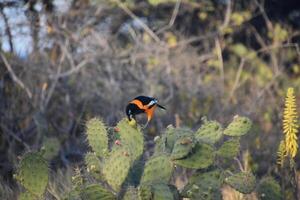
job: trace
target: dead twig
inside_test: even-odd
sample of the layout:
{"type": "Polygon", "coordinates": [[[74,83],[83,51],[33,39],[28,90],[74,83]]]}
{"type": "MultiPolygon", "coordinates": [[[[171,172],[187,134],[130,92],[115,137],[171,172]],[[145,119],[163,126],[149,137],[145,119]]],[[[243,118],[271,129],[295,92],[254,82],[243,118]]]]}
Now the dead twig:
{"type": "Polygon", "coordinates": [[[1,57],[3,61],[5,66],[10,74],[13,80],[14,81],[23,89],[25,90],[27,95],[29,98],[30,99],[32,98],[32,94],[30,90],[17,76],[14,72],[11,66],[5,56],[1,53],[1,57]]]}

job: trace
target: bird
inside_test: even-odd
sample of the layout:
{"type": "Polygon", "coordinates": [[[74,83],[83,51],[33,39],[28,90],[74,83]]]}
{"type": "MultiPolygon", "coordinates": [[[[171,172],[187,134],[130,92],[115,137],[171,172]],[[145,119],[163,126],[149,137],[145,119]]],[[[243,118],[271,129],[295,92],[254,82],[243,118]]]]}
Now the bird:
{"type": "Polygon", "coordinates": [[[133,118],[135,121],[135,116],[139,114],[146,113],[147,117],[147,121],[143,128],[147,127],[148,124],[153,117],[156,107],[158,107],[164,110],[166,110],[166,108],[159,104],[157,99],[153,97],[143,96],[138,96],[136,97],[130,101],[126,107],[126,114],[128,118],[128,119],[130,122],[133,118]]]}

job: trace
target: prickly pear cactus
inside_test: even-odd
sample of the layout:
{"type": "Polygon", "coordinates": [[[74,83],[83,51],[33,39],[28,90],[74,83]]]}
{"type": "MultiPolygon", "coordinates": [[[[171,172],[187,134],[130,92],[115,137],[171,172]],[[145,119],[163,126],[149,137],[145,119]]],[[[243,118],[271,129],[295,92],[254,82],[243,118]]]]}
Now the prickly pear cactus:
{"type": "Polygon", "coordinates": [[[176,142],[179,138],[186,137],[193,137],[193,131],[188,128],[175,128],[172,126],[168,126],[165,135],[166,139],[165,148],[166,148],[168,153],[171,153],[176,142]]]}
{"type": "Polygon", "coordinates": [[[95,152],[97,156],[103,157],[107,151],[108,149],[108,140],[106,128],[102,121],[101,120],[97,118],[93,118],[88,121],[86,125],[87,138],[90,146],[91,146],[93,151],[95,152]]]}
{"type": "Polygon", "coordinates": [[[188,168],[195,169],[203,169],[208,167],[213,164],[214,160],[215,154],[212,147],[210,145],[206,144],[200,144],[198,143],[193,150],[193,152],[185,158],[177,160],[174,160],[174,163],[177,165],[188,168]]]}
{"type": "Polygon", "coordinates": [[[131,186],[127,188],[125,195],[124,194],[123,200],[138,200],[138,192],[137,188],[131,186]]]}
{"type": "Polygon", "coordinates": [[[250,129],[252,125],[252,123],[250,119],[246,117],[235,116],[233,120],[224,131],[224,135],[233,136],[241,136],[246,134],[250,129]]]}
{"type": "Polygon", "coordinates": [[[101,172],[102,168],[100,160],[98,158],[94,152],[90,152],[85,155],[85,161],[87,169],[87,170],[92,176],[98,180],[101,180],[102,178],[101,172]]]}
{"type": "Polygon", "coordinates": [[[225,178],[225,182],[233,188],[238,191],[244,194],[248,194],[252,192],[255,188],[256,182],[255,178],[252,173],[246,172],[242,172],[235,174],[225,178]]]}
{"type": "Polygon", "coordinates": [[[129,149],[129,152],[133,160],[135,160],[141,156],[143,152],[144,144],[144,138],[142,133],[137,128],[133,127],[128,123],[127,119],[122,119],[117,125],[117,126],[119,130],[121,144],[129,149]]]}
{"type": "Polygon", "coordinates": [[[54,158],[58,153],[60,149],[60,141],[56,138],[45,138],[43,143],[42,150],[43,152],[43,156],[46,160],[50,160],[54,158]]]}
{"type": "Polygon", "coordinates": [[[192,200],[221,200],[222,198],[220,187],[221,187],[223,180],[222,173],[218,170],[214,170],[209,172],[196,174],[194,175],[190,178],[188,183],[184,188],[181,193],[182,196],[188,198],[192,200]]]}
{"type": "Polygon", "coordinates": [[[139,200],[152,200],[153,198],[153,189],[151,185],[149,184],[140,184],[139,188],[138,189],[138,194],[139,200]]]}
{"type": "Polygon", "coordinates": [[[214,144],[218,141],[219,141],[223,134],[223,132],[221,124],[215,121],[207,121],[205,120],[203,125],[199,128],[195,134],[195,138],[199,141],[210,144],[214,144]]]}
{"type": "Polygon", "coordinates": [[[218,149],[217,154],[220,157],[229,159],[233,158],[238,155],[240,148],[240,144],[239,139],[232,139],[223,143],[221,147],[218,149]]]}
{"type": "Polygon", "coordinates": [[[82,188],[80,195],[83,200],[116,200],[116,197],[112,193],[105,189],[100,186],[101,185],[96,184],[92,184],[87,186],[83,189],[82,188]]]}
{"type": "Polygon", "coordinates": [[[190,136],[186,136],[186,137],[179,138],[175,143],[171,154],[171,158],[172,160],[179,159],[186,157],[192,150],[194,148],[195,144],[196,141],[191,137],[190,136]]]}
{"type": "Polygon", "coordinates": [[[131,165],[133,162],[131,156],[126,148],[121,147],[119,148],[115,148],[110,154],[110,155],[105,161],[103,168],[103,174],[105,178],[108,183],[115,191],[119,191],[122,185],[127,177],[128,176],[131,165]]]}
{"type": "Polygon", "coordinates": [[[21,160],[17,171],[16,178],[24,187],[28,191],[34,195],[38,197],[40,197],[43,195],[47,185],[48,184],[49,174],[48,164],[47,163],[41,155],[40,153],[30,152],[31,153],[26,153],[21,160]]]}
{"type": "Polygon", "coordinates": [[[160,156],[155,156],[153,157],[146,163],[143,174],[141,179],[141,183],[152,183],[156,182],[163,183],[168,183],[171,177],[173,170],[173,165],[168,156],[166,155],[158,155],[160,156]]]}
{"type": "Polygon", "coordinates": [[[258,193],[258,198],[261,200],[279,200],[283,199],[282,196],[280,185],[273,179],[275,178],[269,177],[264,177],[260,182],[256,190],[257,195],[258,193]]]}
{"type": "Polygon", "coordinates": [[[154,184],[153,186],[153,190],[154,196],[153,200],[174,200],[173,194],[168,185],[167,184],[163,184],[161,183],[159,184],[154,184]]]}
{"type": "Polygon", "coordinates": [[[27,191],[28,192],[24,192],[19,195],[18,200],[37,200],[38,198],[34,195],[31,193],[27,191]]]}

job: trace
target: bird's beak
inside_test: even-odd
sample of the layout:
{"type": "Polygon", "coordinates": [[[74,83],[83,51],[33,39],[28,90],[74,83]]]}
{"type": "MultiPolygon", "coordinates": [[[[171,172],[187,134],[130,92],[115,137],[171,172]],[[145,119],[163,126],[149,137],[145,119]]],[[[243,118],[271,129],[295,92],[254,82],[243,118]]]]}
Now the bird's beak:
{"type": "Polygon", "coordinates": [[[158,104],[157,105],[158,107],[162,109],[166,110],[166,108],[158,104]]]}

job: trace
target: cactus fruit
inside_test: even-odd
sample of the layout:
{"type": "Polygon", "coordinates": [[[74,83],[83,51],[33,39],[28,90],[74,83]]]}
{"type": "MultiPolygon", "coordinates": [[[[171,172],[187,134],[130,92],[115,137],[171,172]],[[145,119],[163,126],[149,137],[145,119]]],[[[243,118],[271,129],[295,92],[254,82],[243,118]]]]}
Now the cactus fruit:
{"type": "Polygon", "coordinates": [[[221,124],[215,121],[205,121],[203,125],[199,128],[195,134],[195,138],[199,141],[210,144],[214,144],[218,141],[219,141],[222,136],[223,131],[222,128],[221,124]]]}
{"type": "Polygon", "coordinates": [[[100,185],[96,184],[92,184],[87,186],[83,189],[82,188],[80,195],[82,199],[87,200],[100,200],[98,199],[105,200],[116,200],[116,197],[109,191],[101,187],[100,185]]]}
{"type": "Polygon", "coordinates": [[[210,145],[206,144],[202,143],[204,144],[197,144],[193,150],[193,152],[186,157],[186,158],[178,160],[174,160],[174,163],[180,166],[188,168],[197,169],[203,169],[208,167],[213,164],[215,154],[212,147],[210,145]]]}
{"type": "Polygon", "coordinates": [[[135,128],[128,124],[127,119],[122,119],[117,125],[117,126],[119,129],[120,138],[121,144],[128,147],[129,148],[129,152],[132,157],[132,159],[133,161],[140,157],[142,155],[144,146],[144,138],[142,133],[136,128],[135,128]]]}
{"type": "Polygon", "coordinates": [[[157,182],[164,183],[168,183],[171,177],[173,171],[173,167],[172,163],[167,155],[159,155],[151,158],[145,165],[144,171],[141,179],[141,183],[150,183],[157,182]]]}
{"type": "Polygon", "coordinates": [[[27,191],[22,193],[21,193],[18,198],[18,200],[37,200],[38,198],[31,193],[27,191]]]}
{"type": "Polygon", "coordinates": [[[137,200],[138,198],[138,191],[135,187],[129,186],[126,191],[125,196],[124,194],[123,200],[137,200]]]}
{"type": "Polygon", "coordinates": [[[180,194],[184,197],[189,198],[192,200],[221,200],[222,198],[220,188],[222,184],[223,180],[222,181],[222,176],[219,170],[214,170],[208,172],[194,175],[190,178],[188,183],[184,188],[180,194]]]}
{"type": "Polygon", "coordinates": [[[85,162],[87,169],[87,170],[95,179],[100,180],[102,179],[101,170],[101,166],[102,168],[100,161],[96,155],[95,153],[90,152],[85,155],[85,162]]]}
{"type": "Polygon", "coordinates": [[[282,199],[282,195],[280,185],[271,177],[264,177],[260,182],[256,190],[257,194],[258,194],[258,198],[261,200],[280,200],[282,199]]]}
{"type": "Polygon", "coordinates": [[[17,171],[16,178],[29,192],[38,197],[40,197],[43,195],[47,185],[48,184],[49,174],[48,164],[47,163],[41,155],[40,153],[32,152],[28,153],[27,152],[21,160],[17,171]]]}
{"type": "Polygon", "coordinates": [[[217,154],[220,157],[229,159],[233,158],[238,155],[240,148],[240,143],[238,139],[232,139],[223,143],[223,145],[218,149],[217,154]]]}
{"type": "Polygon", "coordinates": [[[96,155],[102,157],[100,156],[104,156],[108,148],[108,140],[106,128],[102,121],[101,120],[97,118],[93,118],[88,121],[86,125],[87,129],[87,137],[89,144],[92,148],[93,151],[96,152],[96,155]]]}
{"type": "Polygon", "coordinates": [[[224,131],[224,135],[233,136],[241,136],[246,134],[250,129],[252,125],[252,124],[251,120],[246,117],[235,116],[233,120],[224,131]]]}
{"type": "Polygon", "coordinates": [[[225,180],[226,183],[236,190],[244,194],[248,194],[252,192],[255,188],[256,182],[255,178],[252,173],[248,172],[242,172],[235,174],[228,177],[225,180]]]}
{"type": "Polygon", "coordinates": [[[110,155],[105,161],[103,168],[103,174],[105,178],[109,184],[115,191],[119,191],[129,172],[132,162],[131,155],[129,155],[126,148],[122,147],[118,148],[114,148],[110,155]]]}
{"type": "Polygon", "coordinates": [[[171,154],[171,159],[173,160],[177,159],[181,159],[185,157],[191,152],[195,145],[195,139],[194,141],[192,137],[190,137],[186,136],[188,137],[183,137],[177,140],[174,145],[173,150],[171,154]]]}
{"type": "Polygon", "coordinates": [[[45,138],[43,143],[42,150],[43,152],[43,156],[46,160],[50,160],[54,158],[58,153],[60,149],[60,141],[56,138],[45,138]]]}

